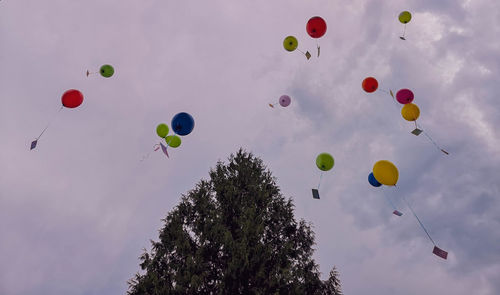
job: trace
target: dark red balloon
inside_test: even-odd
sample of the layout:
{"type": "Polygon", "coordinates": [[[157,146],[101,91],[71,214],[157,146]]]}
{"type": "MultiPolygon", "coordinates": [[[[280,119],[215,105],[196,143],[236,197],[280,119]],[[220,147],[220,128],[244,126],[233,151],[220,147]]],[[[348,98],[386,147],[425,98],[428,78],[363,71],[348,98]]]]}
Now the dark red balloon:
{"type": "Polygon", "coordinates": [[[313,38],[319,38],[323,36],[326,32],[327,28],[326,22],[320,17],[319,16],[315,16],[310,19],[307,23],[306,28],[307,33],[313,38]]]}
{"type": "Polygon", "coordinates": [[[369,93],[371,93],[377,90],[378,86],[378,82],[375,78],[371,77],[368,77],[363,80],[362,85],[363,90],[369,93]]]}
{"type": "Polygon", "coordinates": [[[64,107],[71,108],[75,108],[81,105],[83,101],[83,94],[79,91],[74,89],[70,89],[65,92],[62,96],[62,103],[64,107]]]}

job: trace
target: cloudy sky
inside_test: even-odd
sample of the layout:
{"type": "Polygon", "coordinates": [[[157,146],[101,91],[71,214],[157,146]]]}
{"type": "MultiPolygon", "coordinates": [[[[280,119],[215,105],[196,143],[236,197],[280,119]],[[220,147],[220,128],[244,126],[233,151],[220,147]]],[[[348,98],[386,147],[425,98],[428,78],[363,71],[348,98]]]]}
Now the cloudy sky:
{"type": "Polygon", "coordinates": [[[209,169],[242,147],[262,158],[274,175],[284,195],[294,199],[297,217],[311,221],[316,234],[316,258],[324,278],[337,265],[345,294],[470,294],[487,295],[500,294],[500,124],[498,95],[500,87],[500,2],[488,0],[396,1],[366,0],[335,1],[261,0],[249,1],[65,0],[4,0],[0,1],[0,277],[0,294],[125,294],[128,280],[139,270],[139,254],[156,238],[163,218],[200,179],[207,178],[209,169]],[[411,135],[412,124],[401,118],[400,107],[382,90],[368,95],[360,88],[363,78],[374,75],[383,90],[411,88],[421,112],[419,123],[450,155],[441,154],[424,136],[411,135]],[[158,140],[155,127],[183,110],[194,116],[197,126],[168,160],[159,151],[140,162],[158,140]],[[301,50],[314,52],[317,43],[304,30],[308,18],[320,14],[328,24],[327,34],[319,40],[322,55],[308,60],[298,52],[286,53],[281,44],[286,35],[296,35],[301,50]],[[400,176],[397,189],[371,187],[366,180],[375,162],[384,158],[398,165],[400,176]],[[311,199],[311,188],[317,185],[320,174],[314,163],[317,154],[329,151],[336,159],[335,167],[324,175],[320,190],[321,200],[311,199]],[[402,200],[402,195],[408,199],[438,245],[449,252],[448,261],[431,254],[433,247],[402,200]],[[86,98],[80,108],[59,110],[61,93],[70,88],[80,89],[86,98]],[[112,64],[116,71],[112,78],[85,77],[85,70],[96,70],[103,64],[112,64]],[[403,28],[396,18],[403,9],[413,13],[405,42],[398,38],[403,28]],[[293,97],[290,107],[272,109],[267,106],[284,93],[293,97]],[[56,117],[34,151],[29,151],[29,145],[52,117],[56,117]],[[405,214],[401,217],[393,216],[384,194],[405,214]]]}

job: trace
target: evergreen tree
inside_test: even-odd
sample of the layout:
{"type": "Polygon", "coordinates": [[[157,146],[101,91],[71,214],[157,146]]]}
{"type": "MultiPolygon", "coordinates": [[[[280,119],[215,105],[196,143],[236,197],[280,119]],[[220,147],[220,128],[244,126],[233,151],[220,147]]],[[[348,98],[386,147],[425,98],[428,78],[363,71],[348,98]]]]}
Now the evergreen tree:
{"type": "MultiPolygon", "coordinates": [[[[129,295],[142,294],[154,295],[163,294],[341,294],[327,292],[329,280],[325,282],[320,281],[318,266],[312,258],[314,241],[314,234],[310,227],[304,220],[296,221],[293,212],[293,203],[282,196],[270,172],[266,169],[261,160],[240,149],[236,155],[231,155],[228,164],[219,161],[215,168],[210,171],[210,180],[201,180],[164,219],[165,225],[160,231],[159,242],[152,241],[152,248],[150,252],[145,251],[140,258],[143,274],[137,273],[133,279],[129,281],[129,295]]],[[[335,288],[338,281],[333,278],[335,288]]]]}
{"type": "Polygon", "coordinates": [[[339,275],[338,272],[335,266],[334,266],[332,270],[330,271],[329,278],[328,280],[324,282],[324,289],[323,293],[325,294],[336,295],[343,295],[339,278],[338,279],[339,275]]]}

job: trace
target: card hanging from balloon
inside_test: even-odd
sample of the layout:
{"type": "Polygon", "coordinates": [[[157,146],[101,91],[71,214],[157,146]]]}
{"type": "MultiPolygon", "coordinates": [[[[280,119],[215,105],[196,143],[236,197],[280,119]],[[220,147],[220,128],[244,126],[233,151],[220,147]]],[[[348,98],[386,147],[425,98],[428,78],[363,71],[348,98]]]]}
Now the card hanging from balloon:
{"type": "Polygon", "coordinates": [[[433,251],[432,253],[441,258],[446,260],[448,255],[448,252],[436,246],[434,246],[433,251]]]}
{"type": "Polygon", "coordinates": [[[299,49],[298,48],[299,52],[300,52],[305,55],[305,56],[307,59],[308,61],[311,57],[311,53],[310,55],[309,51],[306,51],[305,53],[299,49]]]}
{"type": "Polygon", "coordinates": [[[160,142],[160,145],[162,150],[165,155],[169,158],[168,152],[167,151],[167,147],[160,142]]]}
{"type": "Polygon", "coordinates": [[[319,193],[318,189],[312,189],[312,193],[313,199],[320,199],[319,193]]]}
{"type": "Polygon", "coordinates": [[[402,216],[403,214],[403,213],[397,210],[395,210],[394,209],[393,214],[397,216],[402,216]]]}
{"type": "Polygon", "coordinates": [[[418,128],[416,128],[412,131],[410,132],[416,136],[420,135],[420,134],[424,131],[418,128]]]}
{"type": "Polygon", "coordinates": [[[37,139],[33,141],[32,141],[31,145],[30,150],[32,150],[36,147],[38,139],[37,141],[37,139]]]}

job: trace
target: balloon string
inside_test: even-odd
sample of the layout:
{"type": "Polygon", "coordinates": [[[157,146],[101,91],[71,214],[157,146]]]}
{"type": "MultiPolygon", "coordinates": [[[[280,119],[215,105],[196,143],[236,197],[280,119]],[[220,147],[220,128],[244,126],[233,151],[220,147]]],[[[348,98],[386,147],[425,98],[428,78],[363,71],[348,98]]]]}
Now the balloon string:
{"type": "Polygon", "coordinates": [[[44,133],[50,125],[54,120],[57,115],[63,108],[63,106],[61,106],[61,107],[56,113],[49,121],[45,128],[42,131],[39,136],[35,139],[36,141],[40,139],[40,138],[44,133]]]}
{"type": "Polygon", "coordinates": [[[424,231],[432,243],[436,246],[435,242],[433,240],[425,227],[419,218],[416,214],[411,206],[404,196],[403,194],[403,199],[413,214],[424,231]]]}
{"type": "Polygon", "coordinates": [[[427,137],[432,144],[440,151],[448,155],[449,153],[440,147],[431,137],[428,133],[424,131],[422,127],[415,122],[415,127],[421,129],[423,134],[427,137]]]}
{"type": "Polygon", "coordinates": [[[406,26],[406,22],[404,25],[403,36],[401,37],[405,38],[406,26]]]}
{"type": "Polygon", "coordinates": [[[317,190],[319,190],[321,182],[323,175],[323,170],[320,175],[320,177],[318,185],[317,190]]]}
{"type": "Polygon", "coordinates": [[[383,194],[385,198],[389,204],[393,209],[393,210],[398,211],[395,206],[394,204],[389,197],[389,196],[386,195],[385,190],[383,194]]]}
{"type": "Polygon", "coordinates": [[[394,97],[392,93],[392,91],[389,91],[382,89],[379,90],[387,94],[392,97],[393,101],[395,106],[399,109],[399,105],[394,97]]]}

